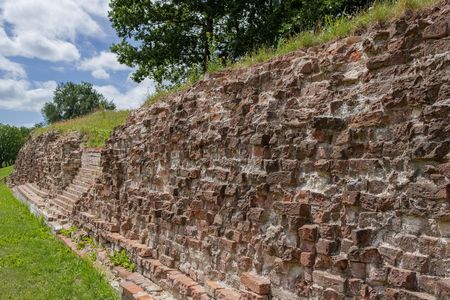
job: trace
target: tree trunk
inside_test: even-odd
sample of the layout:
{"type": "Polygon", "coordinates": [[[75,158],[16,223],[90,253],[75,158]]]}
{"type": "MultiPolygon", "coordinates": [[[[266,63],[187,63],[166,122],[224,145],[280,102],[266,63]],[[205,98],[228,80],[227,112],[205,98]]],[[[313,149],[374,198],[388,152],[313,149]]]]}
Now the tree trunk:
{"type": "Polygon", "coordinates": [[[208,64],[211,58],[211,54],[210,43],[212,42],[213,38],[213,21],[212,17],[208,16],[206,20],[205,37],[205,48],[203,60],[203,68],[204,72],[206,72],[208,68],[208,64]]]}

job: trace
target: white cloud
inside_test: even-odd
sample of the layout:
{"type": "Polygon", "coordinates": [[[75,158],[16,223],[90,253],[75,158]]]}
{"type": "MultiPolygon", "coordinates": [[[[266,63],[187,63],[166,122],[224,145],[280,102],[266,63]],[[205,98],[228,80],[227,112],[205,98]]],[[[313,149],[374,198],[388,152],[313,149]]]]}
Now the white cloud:
{"type": "Polygon", "coordinates": [[[85,71],[91,71],[91,75],[95,78],[100,79],[105,79],[109,78],[109,74],[106,70],[117,71],[125,71],[131,69],[127,66],[123,65],[118,62],[116,54],[110,52],[106,52],[102,51],[99,55],[86,59],[82,60],[78,68],[85,71]]]}
{"type": "MultiPolygon", "coordinates": [[[[33,81],[27,77],[24,66],[12,60],[16,57],[23,57],[54,62],[72,62],[59,67],[49,63],[47,68],[56,72],[66,72],[72,68],[84,71],[89,71],[95,79],[108,79],[111,72],[125,71],[130,72],[132,69],[118,62],[115,54],[105,51],[100,52],[92,57],[82,59],[79,43],[80,37],[95,38],[104,36],[109,29],[103,30],[100,25],[105,25],[104,19],[107,15],[109,0],[0,0],[0,109],[39,112],[45,102],[51,101],[53,97],[53,92],[57,85],[56,81],[33,81]]],[[[114,85],[94,86],[109,100],[113,100],[119,109],[136,108],[155,90],[155,83],[149,78],[138,84],[127,81],[114,85]]],[[[60,76],[55,73],[55,78],[60,76]]],[[[21,123],[27,123],[26,119],[21,123]]]]}
{"type": "Polygon", "coordinates": [[[84,9],[91,14],[97,16],[106,18],[108,13],[109,7],[109,0],[78,0],[77,3],[84,9]]]}
{"type": "MultiPolygon", "coordinates": [[[[72,61],[80,59],[80,54],[75,44],[76,38],[81,35],[86,36],[100,36],[104,34],[101,28],[91,15],[98,9],[106,9],[104,1],[93,1],[89,7],[91,1],[65,0],[54,1],[50,0],[1,0],[0,5],[0,54],[6,56],[21,56],[52,61],[72,61]],[[8,35],[5,30],[7,25],[9,30],[8,35]]],[[[104,16],[106,12],[99,12],[95,14],[104,16]]]]}
{"type": "Polygon", "coordinates": [[[91,74],[94,78],[101,79],[108,79],[110,76],[108,72],[107,72],[103,69],[99,69],[92,71],[91,74]]]}
{"type": "Polygon", "coordinates": [[[57,85],[56,81],[36,82],[30,82],[26,80],[0,79],[0,109],[10,109],[26,111],[40,111],[44,103],[51,100],[53,96],[53,92],[57,85]]]}
{"type": "Polygon", "coordinates": [[[139,107],[146,100],[148,96],[154,93],[155,89],[155,82],[147,78],[140,83],[131,88],[126,92],[124,93],[118,90],[115,86],[111,85],[99,86],[95,86],[95,89],[105,96],[108,100],[112,100],[116,105],[118,109],[133,109],[139,107]]]}
{"type": "Polygon", "coordinates": [[[4,57],[0,55],[0,71],[6,72],[5,73],[4,77],[9,79],[24,78],[27,76],[24,68],[19,64],[11,61],[4,57]]]}

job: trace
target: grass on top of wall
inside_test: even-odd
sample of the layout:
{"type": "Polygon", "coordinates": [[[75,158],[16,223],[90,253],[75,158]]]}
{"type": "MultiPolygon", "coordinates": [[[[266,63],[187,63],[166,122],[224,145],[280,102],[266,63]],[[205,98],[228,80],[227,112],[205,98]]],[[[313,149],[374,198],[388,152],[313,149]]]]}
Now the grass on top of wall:
{"type": "MultiPolygon", "coordinates": [[[[105,276],[88,261],[77,256],[56,237],[44,223],[29,212],[28,208],[14,197],[11,190],[0,180],[0,299],[35,299],[39,300],[56,299],[109,299],[114,300],[119,299],[117,292],[110,286],[105,276]]],[[[0,176],[5,176],[11,173],[12,167],[0,169],[0,176]]]]}
{"type": "Polygon", "coordinates": [[[408,11],[414,11],[431,6],[442,0],[404,0],[392,1],[386,0],[375,2],[373,6],[353,16],[345,16],[331,21],[316,32],[312,31],[305,31],[294,37],[281,43],[276,49],[263,48],[254,53],[247,55],[239,62],[231,66],[231,68],[239,68],[253,65],[259,63],[305,48],[319,45],[339,39],[350,35],[357,30],[365,28],[372,24],[387,22],[400,17],[408,11]]]}
{"type": "Polygon", "coordinates": [[[80,132],[86,136],[86,146],[98,148],[103,146],[114,128],[124,123],[129,115],[130,111],[126,110],[120,111],[99,111],[80,117],[69,120],[57,122],[42,128],[39,128],[32,132],[34,136],[54,130],[61,133],[74,132],[80,132]]]}
{"type": "MultiPolygon", "coordinates": [[[[296,36],[282,42],[275,48],[262,48],[255,52],[245,56],[239,61],[233,64],[224,66],[212,61],[208,73],[214,73],[232,69],[237,69],[247,67],[273,59],[301,49],[322,44],[336,40],[350,35],[357,30],[365,28],[372,24],[379,22],[387,22],[393,19],[401,17],[408,11],[415,11],[429,7],[441,1],[442,0],[400,0],[396,1],[388,0],[376,1],[372,7],[353,16],[347,16],[328,21],[328,23],[315,31],[308,31],[302,32],[296,36]]],[[[162,91],[153,95],[149,96],[144,105],[150,105],[169,95],[188,88],[193,85],[196,81],[188,81],[187,83],[173,88],[167,91],[162,91]]]]}

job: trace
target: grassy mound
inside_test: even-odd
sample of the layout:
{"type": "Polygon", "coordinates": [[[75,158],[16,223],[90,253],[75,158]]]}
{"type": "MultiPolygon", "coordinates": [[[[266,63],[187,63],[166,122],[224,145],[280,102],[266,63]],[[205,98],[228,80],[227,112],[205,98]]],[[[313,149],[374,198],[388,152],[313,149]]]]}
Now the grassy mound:
{"type": "MultiPolygon", "coordinates": [[[[9,189],[4,183],[0,182],[0,284],[1,290],[0,299],[118,299],[118,296],[109,284],[103,274],[96,270],[88,260],[81,259],[77,256],[51,233],[49,229],[38,219],[29,212],[26,206],[16,200],[9,189]]],[[[0,169],[0,177],[4,177],[12,171],[12,167],[0,169]]]]}
{"type": "Polygon", "coordinates": [[[88,115],[65,121],[58,122],[45,127],[36,129],[33,133],[35,136],[54,130],[61,133],[74,132],[82,132],[86,137],[86,147],[102,147],[114,128],[124,123],[129,115],[130,111],[124,110],[126,111],[98,111],[88,115]]]}

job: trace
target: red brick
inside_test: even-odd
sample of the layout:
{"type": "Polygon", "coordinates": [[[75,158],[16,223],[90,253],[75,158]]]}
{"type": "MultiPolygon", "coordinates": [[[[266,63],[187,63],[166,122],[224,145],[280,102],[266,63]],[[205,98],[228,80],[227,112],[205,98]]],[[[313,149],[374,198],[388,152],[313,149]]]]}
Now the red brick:
{"type": "Polygon", "coordinates": [[[273,205],[273,209],[279,213],[284,215],[299,216],[305,217],[309,216],[310,211],[310,207],[308,204],[299,202],[275,202],[273,205]]]}
{"type": "Polygon", "coordinates": [[[360,193],[356,191],[345,191],[342,195],[342,203],[345,205],[355,206],[360,204],[359,203],[360,193]]]}
{"type": "Polygon", "coordinates": [[[240,298],[240,294],[237,292],[230,289],[218,289],[216,293],[216,299],[219,300],[236,300],[240,298]]]}
{"type": "Polygon", "coordinates": [[[301,265],[306,267],[310,267],[314,266],[315,261],[315,257],[316,257],[314,253],[310,252],[302,252],[300,256],[300,261],[301,265]]]}
{"type": "Polygon", "coordinates": [[[432,39],[441,38],[447,36],[448,32],[449,32],[448,25],[447,21],[441,21],[430,25],[423,30],[423,38],[426,39],[432,39]]]}
{"type": "Polygon", "coordinates": [[[437,299],[450,299],[450,279],[448,278],[444,279],[442,279],[437,282],[436,285],[436,295],[437,299]]]}
{"type": "Polygon", "coordinates": [[[345,293],[346,291],[347,281],[346,279],[341,277],[342,276],[335,275],[327,272],[315,270],[312,274],[314,283],[326,288],[331,288],[335,290],[340,293],[345,293]]]}
{"type": "Polygon", "coordinates": [[[336,249],[337,245],[335,241],[323,239],[319,239],[317,243],[316,244],[316,249],[317,253],[327,255],[331,255],[336,249]]]}
{"type": "Polygon", "coordinates": [[[356,246],[365,246],[369,244],[370,244],[372,237],[373,230],[369,228],[363,228],[361,229],[356,229],[352,231],[352,239],[356,246]]]}
{"type": "Polygon", "coordinates": [[[143,292],[143,290],[141,287],[130,281],[124,281],[120,283],[120,285],[122,289],[122,294],[125,299],[133,299],[133,295],[139,292],[143,292]]]}
{"type": "Polygon", "coordinates": [[[416,276],[416,272],[415,272],[408,270],[396,268],[391,268],[391,269],[388,276],[388,283],[395,287],[403,288],[413,290],[416,288],[417,284],[416,276]]]}
{"type": "Polygon", "coordinates": [[[175,260],[171,257],[166,255],[160,255],[159,259],[162,264],[170,268],[172,268],[174,265],[175,260]]]}
{"type": "Polygon", "coordinates": [[[141,294],[141,296],[139,292],[138,294],[133,297],[137,300],[153,300],[154,298],[149,295],[150,294],[144,293],[141,294]]]}
{"type": "Polygon", "coordinates": [[[428,256],[422,255],[421,254],[405,253],[402,257],[401,263],[401,267],[407,269],[415,271],[421,273],[426,273],[428,269],[428,262],[429,264],[428,256]]]}
{"type": "Polygon", "coordinates": [[[223,289],[223,288],[218,282],[214,281],[206,281],[205,288],[209,296],[214,297],[216,296],[216,292],[221,289],[223,289]]]}
{"type": "Polygon", "coordinates": [[[240,291],[240,296],[239,300],[269,300],[269,299],[268,295],[261,295],[254,293],[250,291],[240,291]]]}
{"type": "Polygon", "coordinates": [[[189,287],[190,293],[193,299],[193,300],[197,300],[201,299],[201,296],[206,294],[206,290],[203,286],[199,285],[196,285],[189,287]]]}
{"type": "Polygon", "coordinates": [[[311,241],[315,242],[317,239],[318,229],[318,225],[313,225],[309,224],[307,225],[303,225],[299,230],[299,234],[300,238],[304,240],[311,241]]]}
{"type": "Polygon", "coordinates": [[[392,265],[396,265],[398,260],[402,253],[402,250],[398,248],[396,248],[386,244],[387,245],[381,245],[378,249],[379,252],[383,258],[386,262],[392,265]]]}
{"type": "Polygon", "coordinates": [[[264,295],[269,294],[270,290],[270,281],[266,278],[246,272],[242,274],[240,278],[242,284],[248,289],[258,294],[264,295]]]}
{"type": "Polygon", "coordinates": [[[350,264],[350,270],[351,274],[354,278],[358,278],[363,279],[366,277],[366,263],[356,262],[351,261],[350,264]]]}
{"type": "Polygon", "coordinates": [[[221,244],[227,251],[232,252],[235,250],[237,243],[235,241],[224,238],[221,238],[221,244]]]}

